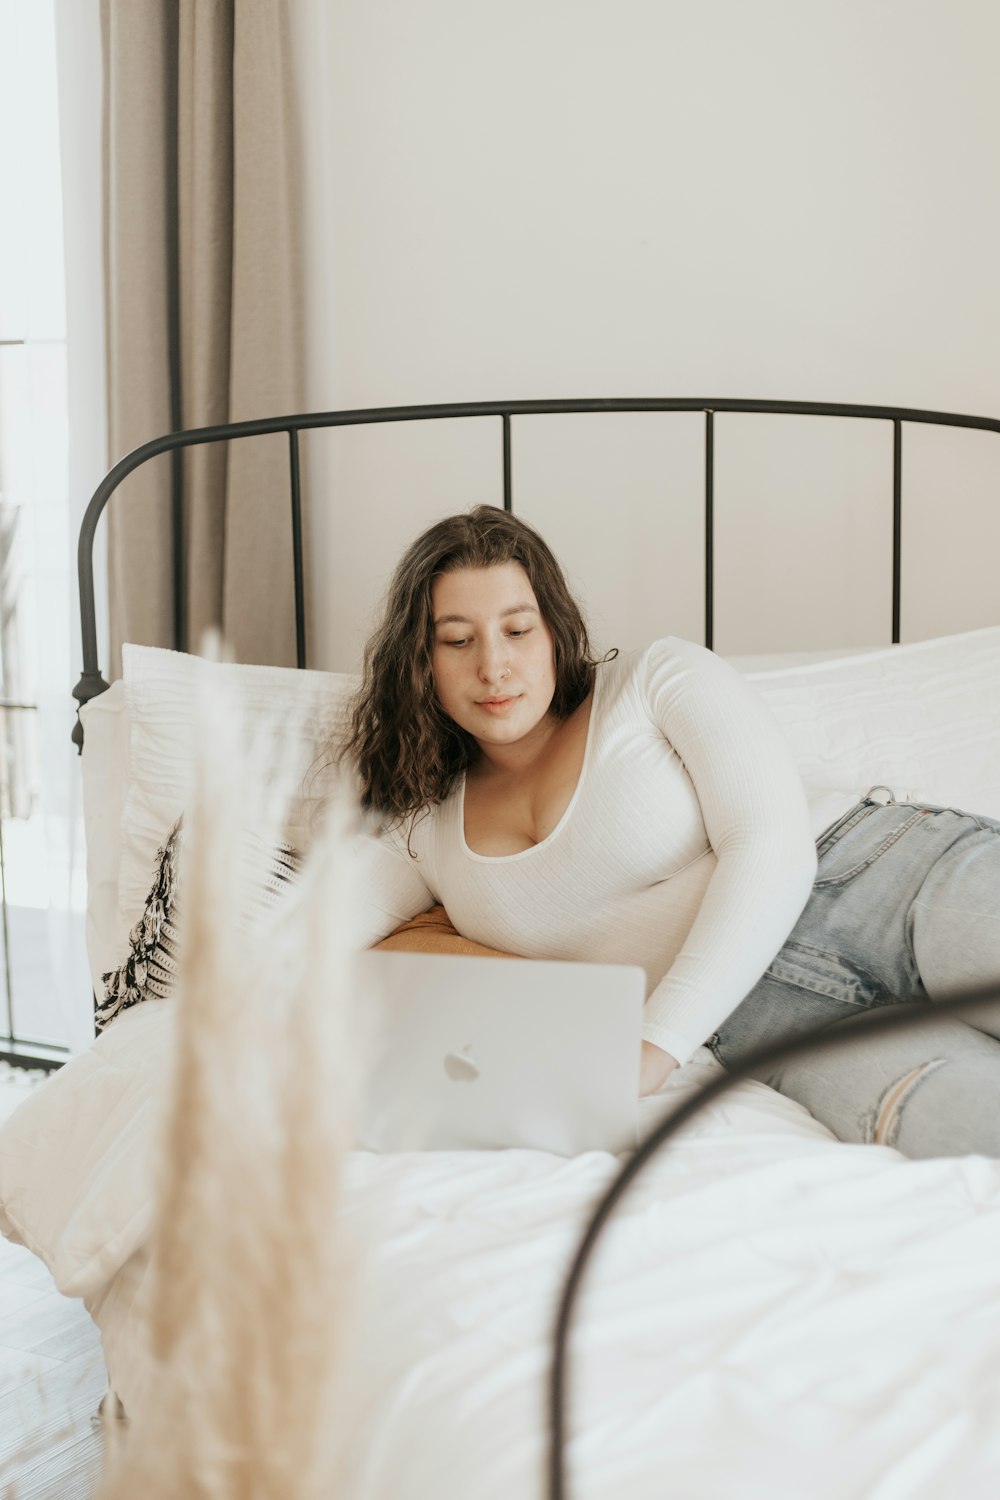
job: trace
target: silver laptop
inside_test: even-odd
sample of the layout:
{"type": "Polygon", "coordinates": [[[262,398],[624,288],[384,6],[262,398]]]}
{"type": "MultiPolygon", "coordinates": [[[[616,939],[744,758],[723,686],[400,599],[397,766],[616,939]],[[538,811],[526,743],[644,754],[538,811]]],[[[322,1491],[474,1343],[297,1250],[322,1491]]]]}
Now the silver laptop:
{"type": "Polygon", "coordinates": [[[362,1003],[370,1022],[367,1079],[359,1104],[358,1146],[380,1152],[524,1147],[573,1156],[592,1149],[617,1153],[636,1149],[644,974],[640,967],[397,952],[366,952],[358,956],[362,1003]]]}

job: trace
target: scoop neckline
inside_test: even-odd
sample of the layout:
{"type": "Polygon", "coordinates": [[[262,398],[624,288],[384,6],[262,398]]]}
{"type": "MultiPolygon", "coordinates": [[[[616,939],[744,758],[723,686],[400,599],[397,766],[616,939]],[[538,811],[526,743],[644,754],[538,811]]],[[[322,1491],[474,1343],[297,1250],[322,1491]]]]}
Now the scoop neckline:
{"type": "Polygon", "coordinates": [[[523,850],[505,855],[486,855],[473,850],[468,846],[465,835],[465,808],[466,772],[462,773],[460,791],[457,801],[458,809],[458,832],[460,849],[470,860],[486,863],[509,863],[525,859],[550,846],[567,824],[581,795],[590,764],[595,720],[598,704],[598,689],[604,675],[595,668],[594,680],[584,756],[574,792],[557,824],[543,840],[523,850]]]}

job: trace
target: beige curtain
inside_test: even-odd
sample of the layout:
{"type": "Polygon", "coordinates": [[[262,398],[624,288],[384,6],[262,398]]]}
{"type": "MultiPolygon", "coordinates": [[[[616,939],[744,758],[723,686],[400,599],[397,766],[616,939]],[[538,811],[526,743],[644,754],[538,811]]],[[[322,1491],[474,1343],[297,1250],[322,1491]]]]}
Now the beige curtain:
{"type": "MultiPolygon", "coordinates": [[[[301,286],[298,264],[298,194],[287,0],[102,0],[104,71],[105,250],[110,448],[113,460],[146,440],[179,429],[300,410],[301,286]]],[[[131,475],[108,505],[111,676],[121,675],[121,642],[174,645],[173,511],[182,517],[182,641],[194,651],[206,626],[219,624],[239,661],[294,664],[295,644],[287,437],[279,435],[189,450],[180,462],[160,457],[131,475]]]]}

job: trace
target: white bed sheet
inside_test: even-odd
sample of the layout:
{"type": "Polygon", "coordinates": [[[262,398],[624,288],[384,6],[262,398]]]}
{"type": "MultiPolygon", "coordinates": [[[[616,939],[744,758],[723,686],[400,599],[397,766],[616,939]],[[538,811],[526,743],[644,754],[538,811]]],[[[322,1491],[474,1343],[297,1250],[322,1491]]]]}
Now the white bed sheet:
{"type": "MultiPolygon", "coordinates": [[[[583,1297],[573,1337],[570,1467],[573,1496],[594,1500],[672,1496],[860,1500],[995,1496],[1000,1457],[1000,1163],[981,1157],[911,1163],[890,1148],[841,1145],[799,1107],[760,1084],[743,1083],[701,1114],[645,1171],[611,1222],[583,1297]]],[[[353,1157],[348,1175],[347,1217],[370,1246],[359,1343],[352,1351],[351,1406],[337,1414],[352,1433],[353,1500],[541,1500],[545,1493],[545,1391],[555,1299],[587,1214],[618,1168],[614,1158],[596,1152],[570,1161],[533,1151],[353,1157]]],[[[102,1332],[112,1381],[129,1409],[155,1397],[136,1324],[148,1262],[141,1248],[88,1304],[102,1332]]],[[[703,1050],[659,1097],[644,1103],[647,1125],[719,1070],[703,1050]]]]}

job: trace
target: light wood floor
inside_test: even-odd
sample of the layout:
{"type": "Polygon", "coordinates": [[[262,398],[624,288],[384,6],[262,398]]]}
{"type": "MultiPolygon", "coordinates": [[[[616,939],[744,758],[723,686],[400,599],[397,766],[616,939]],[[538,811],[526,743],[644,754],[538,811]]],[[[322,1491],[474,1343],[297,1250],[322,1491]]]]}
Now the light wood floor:
{"type": "MultiPolygon", "coordinates": [[[[108,1386],[98,1333],[82,1303],[59,1294],[45,1265],[31,1253],[0,1236],[0,1497],[4,1500],[89,1500],[100,1469],[101,1437],[91,1420],[108,1386]]],[[[0,1072],[0,1123],[21,1102],[32,1079],[3,1068],[0,1072]]]]}
{"type": "Polygon", "coordinates": [[[59,1295],[45,1266],[33,1254],[0,1238],[0,1497],[11,1500],[88,1500],[100,1469],[101,1437],[91,1420],[108,1386],[97,1330],[81,1302],[59,1295]]]}

